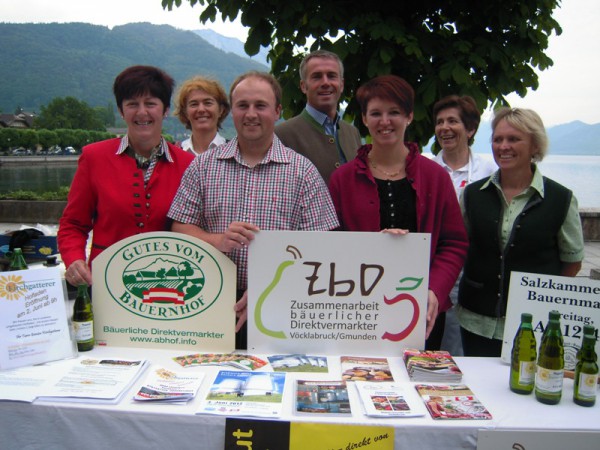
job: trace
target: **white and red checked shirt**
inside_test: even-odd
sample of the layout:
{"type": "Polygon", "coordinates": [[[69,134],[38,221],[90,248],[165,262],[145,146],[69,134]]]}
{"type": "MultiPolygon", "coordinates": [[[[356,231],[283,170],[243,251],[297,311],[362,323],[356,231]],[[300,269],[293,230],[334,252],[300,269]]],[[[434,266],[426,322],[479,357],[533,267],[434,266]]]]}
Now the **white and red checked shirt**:
{"type": "MultiPolygon", "coordinates": [[[[252,168],[245,163],[239,152],[237,137],[219,147],[208,150],[197,157],[190,165],[183,176],[179,189],[171,206],[168,217],[179,222],[196,225],[209,233],[224,233],[231,222],[239,221],[249,222],[264,230],[328,231],[338,227],[339,223],[327,187],[314,165],[307,158],[284,146],[275,135],[273,144],[261,162],[252,168]]],[[[227,254],[237,266],[238,290],[247,289],[247,247],[232,251],[227,254]]]]}

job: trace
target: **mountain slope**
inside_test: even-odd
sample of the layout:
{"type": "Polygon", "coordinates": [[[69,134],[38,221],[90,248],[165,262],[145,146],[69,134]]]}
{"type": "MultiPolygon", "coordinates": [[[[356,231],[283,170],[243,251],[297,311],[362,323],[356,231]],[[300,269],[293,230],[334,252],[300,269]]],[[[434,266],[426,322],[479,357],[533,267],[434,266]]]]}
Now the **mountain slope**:
{"type": "Polygon", "coordinates": [[[193,75],[200,74],[216,78],[227,88],[236,76],[248,70],[267,70],[265,66],[249,59],[219,50],[193,32],[180,30],[167,25],[153,25],[146,23],[136,23],[115,27],[111,30],[106,27],[80,23],[60,24],[14,24],[0,23],[2,42],[0,49],[0,80],[0,109],[5,112],[12,112],[18,107],[35,111],[56,97],[73,96],[93,106],[103,106],[113,101],[112,84],[116,75],[125,68],[133,64],[155,65],[164,69],[179,83],[193,75]]]}

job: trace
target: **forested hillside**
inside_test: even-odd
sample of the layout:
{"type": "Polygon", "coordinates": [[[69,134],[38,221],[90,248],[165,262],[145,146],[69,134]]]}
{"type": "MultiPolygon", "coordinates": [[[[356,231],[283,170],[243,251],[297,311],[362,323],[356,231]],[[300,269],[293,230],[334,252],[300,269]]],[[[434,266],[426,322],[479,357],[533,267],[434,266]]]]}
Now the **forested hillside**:
{"type": "Polygon", "coordinates": [[[249,59],[219,50],[191,31],[183,31],[170,26],[138,23],[115,27],[111,30],[106,27],[80,23],[62,24],[14,24],[0,23],[0,34],[2,41],[0,48],[0,111],[11,114],[18,107],[31,111],[39,111],[39,107],[48,103],[55,97],[73,96],[86,102],[91,106],[104,106],[113,101],[111,89],[115,76],[126,67],[135,64],[146,64],[159,66],[172,75],[178,83],[195,74],[209,75],[218,79],[228,89],[230,84],[237,75],[251,69],[267,70],[267,67],[249,59]]]}

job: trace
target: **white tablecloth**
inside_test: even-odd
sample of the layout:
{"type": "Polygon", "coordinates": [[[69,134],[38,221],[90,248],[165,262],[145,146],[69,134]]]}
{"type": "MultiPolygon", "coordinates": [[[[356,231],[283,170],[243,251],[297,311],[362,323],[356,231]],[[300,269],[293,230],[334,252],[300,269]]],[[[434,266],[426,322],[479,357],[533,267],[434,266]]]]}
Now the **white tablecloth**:
{"type": "MultiPolygon", "coordinates": [[[[145,377],[144,373],[119,405],[106,405],[75,403],[27,403],[0,401],[0,449],[114,449],[183,449],[222,450],[224,445],[225,417],[195,414],[201,400],[206,394],[220,367],[195,367],[183,369],[170,358],[190,353],[183,351],[98,347],[88,354],[92,356],[148,359],[153,365],[174,370],[203,371],[206,375],[197,397],[186,405],[176,405],[134,402],[131,398],[145,377]]],[[[590,408],[579,407],[572,402],[572,380],[565,380],[563,395],[560,404],[551,406],[538,403],[533,395],[523,396],[512,393],[508,387],[509,366],[494,358],[477,358],[457,357],[456,361],[464,373],[463,382],[468,385],[493,415],[493,420],[435,421],[429,417],[372,419],[363,415],[354,389],[349,390],[353,413],[352,419],[318,417],[319,421],[389,426],[395,427],[395,449],[473,449],[477,447],[478,430],[555,430],[597,432],[600,443],[600,404],[590,408]]],[[[339,357],[329,357],[329,374],[292,373],[286,387],[284,413],[280,420],[289,421],[316,421],[311,417],[293,415],[293,379],[341,379],[339,357]]],[[[389,358],[391,368],[396,380],[410,383],[401,358],[389,358]]]]}

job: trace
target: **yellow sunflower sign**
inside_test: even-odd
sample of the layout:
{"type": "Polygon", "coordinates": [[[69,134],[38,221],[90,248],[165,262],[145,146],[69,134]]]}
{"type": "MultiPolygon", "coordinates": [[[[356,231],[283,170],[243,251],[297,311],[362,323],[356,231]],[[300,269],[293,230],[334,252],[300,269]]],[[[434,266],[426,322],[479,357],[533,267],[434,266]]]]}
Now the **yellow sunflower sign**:
{"type": "Polygon", "coordinates": [[[70,334],[68,319],[68,312],[63,285],[59,270],[55,268],[45,268],[37,270],[28,270],[0,273],[0,370],[32,365],[74,356],[76,352],[70,334]]]}

